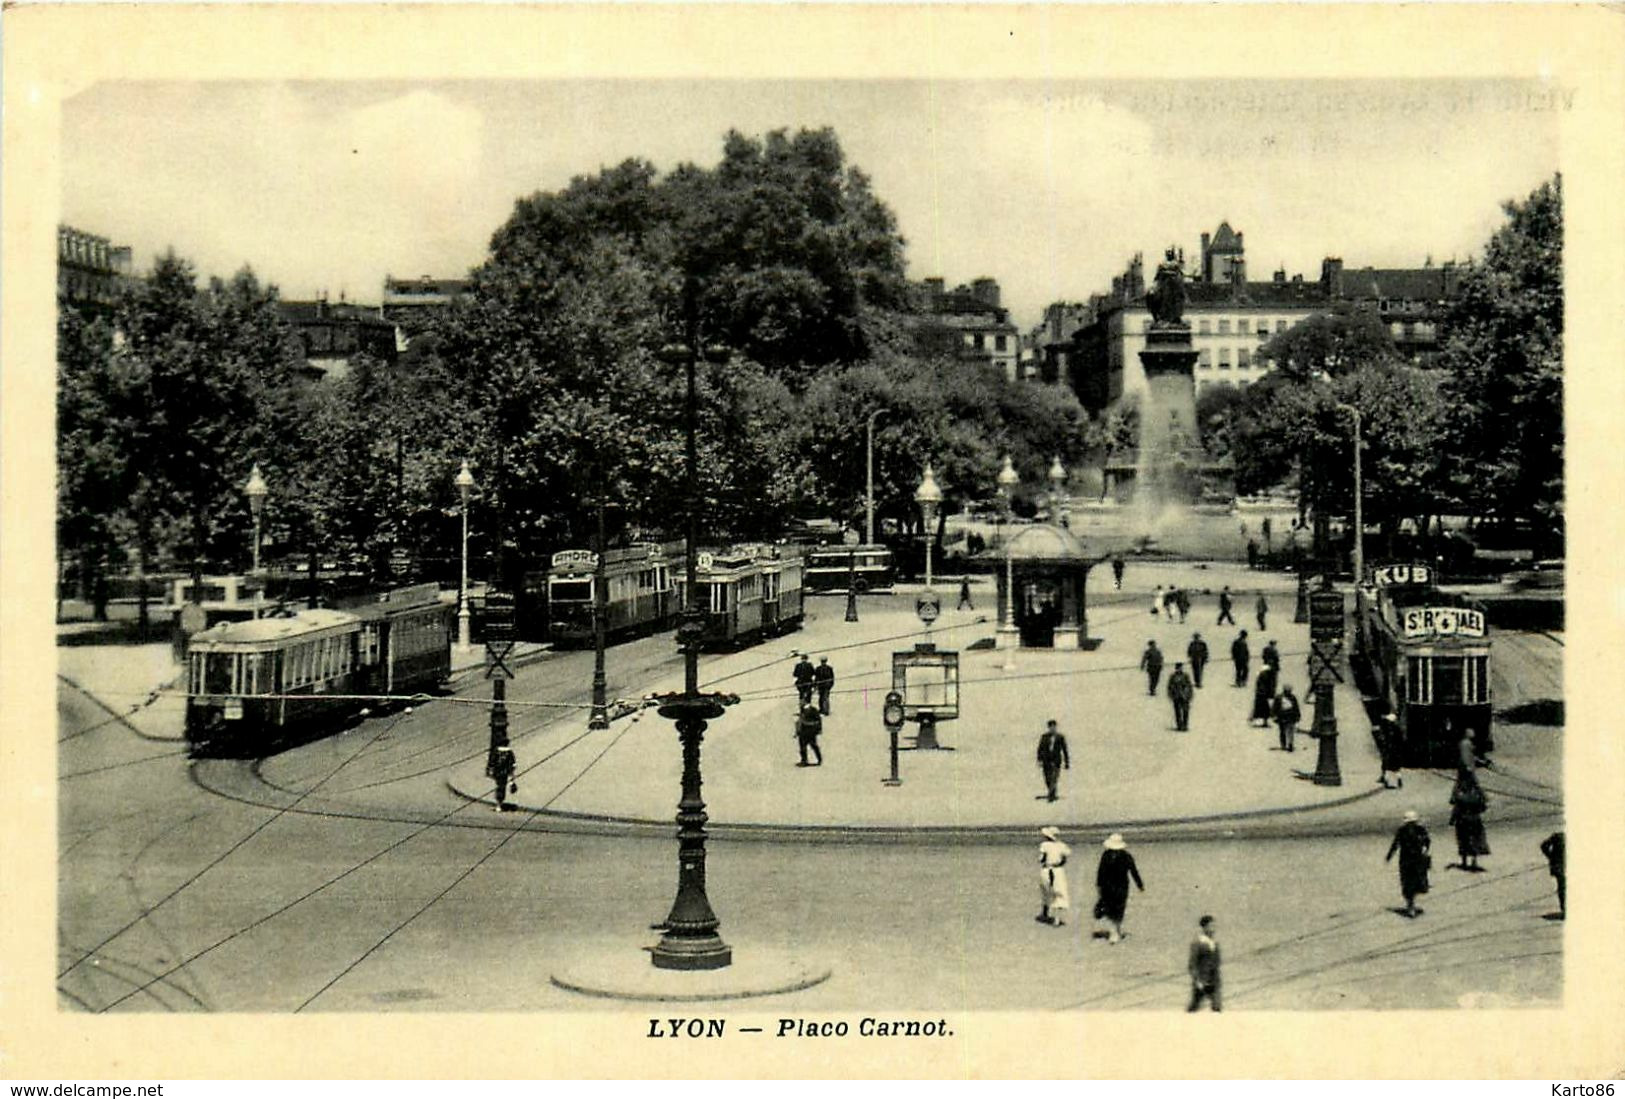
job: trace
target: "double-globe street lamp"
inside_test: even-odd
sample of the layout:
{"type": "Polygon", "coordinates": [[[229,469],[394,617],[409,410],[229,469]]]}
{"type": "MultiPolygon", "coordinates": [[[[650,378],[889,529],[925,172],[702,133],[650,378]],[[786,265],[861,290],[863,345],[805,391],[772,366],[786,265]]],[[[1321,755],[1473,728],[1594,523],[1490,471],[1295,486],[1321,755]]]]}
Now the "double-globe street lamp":
{"type": "MultiPolygon", "coordinates": [[[[255,463],[244,489],[248,500],[253,522],[252,570],[256,583],[254,610],[254,619],[261,618],[263,586],[260,570],[262,519],[265,499],[268,494],[268,486],[261,473],[259,466],[255,463]]],[[[201,603],[201,593],[194,593],[193,599],[201,603]]]]}
{"type": "Polygon", "coordinates": [[[475,482],[465,458],[454,481],[460,495],[461,527],[461,566],[458,605],[458,644],[460,649],[466,651],[471,647],[471,632],[469,602],[469,572],[468,561],[469,533],[469,498],[475,482]]]}
{"type": "Polygon", "coordinates": [[[1013,557],[1011,551],[1011,532],[1014,490],[1019,483],[1019,476],[1013,466],[1012,458],[1007,454],[1002,468],[997,477],[1001,516],[1004,527],[1005,584],[1003,618],[998,630],[997,646],[1006,649],[1005,671],[1016,669],[1015,650],[1019,644],[1019,633],[1014,617],[1013,557]]]}
{"type": "Polygon", "coordinates": [[[933,591],[933,558],[932,553],[935,530],[935,526],[943,498],[943,493],[935,481],[931,465],[927,463],[922,481],[915,494],[915,500],[920,508],[925,537],[926,587],[927,596],[933,591]]]}
{"type": "Polygon", "coordinates": [[[1069,526],[1069,517],[1068,513],[1069,499],[1065,491],[1068,474],[1059,456],[1055,456],[1048,473],[1051,489],[1051,521],[1063,527],[1069,526]]]}

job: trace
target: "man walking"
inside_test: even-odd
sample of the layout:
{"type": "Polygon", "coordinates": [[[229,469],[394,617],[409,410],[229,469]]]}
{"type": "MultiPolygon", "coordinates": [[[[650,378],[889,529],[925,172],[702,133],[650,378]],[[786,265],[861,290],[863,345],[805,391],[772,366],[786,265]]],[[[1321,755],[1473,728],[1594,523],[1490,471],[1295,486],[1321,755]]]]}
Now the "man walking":
{"type": "Polygon", "coordinates": [[[1058,730],[1057,722],[1053,719],[1048,721],[1046,731],[1041,735],[1037,749],[1037,760],[1041,769],[1047,792],[1046,800],[1053,802],[1057,800],[1058,778],[1061,770],[1070,768],[1069,752],[1065,738],[1058,730]]]}
{"type": "Polygon", "coordinates": [[[1379,754],[1381,773],[1378,781],[1386,789],[1404,788],[1401,770],[1402,744],[1397,713],[1389,711],[1373,725],[1373,735],[1379,754]]]}
{"type": "Polygon", "coordinates": [[[1261,661],[1264,666],[1279,671],[1280,665],[1280,656],[1276,641],[1272,638],[1261,652],[1261,661]]]}
{"type": "Polygon", "coordinates": [[[1279,740],[1281,749],[1290,752],[1295,751],[1294,743],[1298,725],[1301,719],[1301,708],[1290,686],[1282,686],[1281,692],[1274,702],[1273,715],[1279,731],[1279,740]]]}
{"type": "Polygon", "coordinates": [[[1266,620],[1269,607],[1264,594],[1259,592],[1255,605],[1255,612],[1259,629],[1262,633],[1266,628],[1266,620]]]}
{"type": "Polygon", "coordinates": [[[1187,647],[1187,656],[1191,666],[1195,688],[1201,688],[1202,684],[1203,669],[1209,658],[1209,648],[1198,632],[1193,634],[1192,640],[1187,647]]]}
{"type": "Polygon", "coordinates": [[[1176,662],[1175,668],[1168,681],[1167,692],[1173,706],[1176,726],[1176,731],[1188,731],[1188,725],[1191,702],[1194,696],[1194,691],[1190,677],[1184,671],[1183,663],[1176,662]]]}
{"type": "Polygon", "coordinates": [[[1148,695],[1155,697],[1164,662],[1164,657],[1154,640],[1150,640],[1142,656],[1140,668],[1147,673],[1148,687],[1148,695]]]}
{"type": "Polygon", "coordinates": [[[1190,610],[1191,602],[1189,594],[1186,589],[1181,588],[1176,591],[1176,600],[1179,616],[1179,622],[1183,625],[1190,610]]]}
{"type": "Polygon", "coordinates": [[[1114,581],[1115,590],[1121,590],[1123,577],[1125,569],[1125,564],[1120,554],[1115,554],[1112,559],[1111,566],[1114,581]]]}
{"type": "Polygon", "coordinates": [[[797,740],[800,758],[797,767],[821,766],[822,758],[818,740],[822,728],[821,717],[817,708],[809,703],[802,708],[796,723],[794,734],[797,740]],[[807,756],[810,748],[815,761],[809,764],[807,756]]]}
{"type": "Polygon", "coordinates": [[[828,716],[831,712],[830,698],[835,681],[835,673],[833,667],[829,665],[827,657],[820,657],[820,663],[814,674],[814,684],[816,688],[818,697],[818,708],[821,715],[828,716]]]}
{"type": "Polygon", "coordinates": [[[512,781],[516,768],[516,758],[511,748],[504,744],[492,749],[488,763],[487,773],[494,781],[495,790],[496,812],[507,812],[506,800],[509,793],[517,792],[517,786],[512,781]]]}
{"type": "Polygon", "coordinates": [[[1216,625],[1235,624],[1233,616],[1233,602],[1227,585],[1219,593],[1219,613],[1216,625]]]}
{"type": "Polygon", "coordinates": [[[968,576],[964,576],[961,581],[958,603],[956,609],[959,610],[969,609],[974,611],[975,608],[972,600],[968,576]]]}
{"type": "Polygon", "coordinates": [[[1220,950],[1216,940],[1216,924],[1213,916],[1205,915],[1199,920],[1199,933],[1190,946],[1188,969],[1192,984],[1192,993],[1187,1012],[1196,1012],[1204,997],[1209,1000],[1211,1009],[1216,1012],[1221,1011],[1220,983],[1220,950]]]}
{"type": "Polygon", "coordinates": [[[1239,688],[1246,686],[1248,679],[1248,667],[1250,659],[1250,648],[1247,641],[1247,631],[1242,629],[1230,648],[1235,672],[1234,686],[1239,688]]]}
{"type": "Polygon", "coordinates": [[[1566,895],[1565,832],[1559,831],[1554,833],[1540,844],[1540,850],[1548,860],[1550,874],[1554,877],[1560,906],[1558,919],[1566,919],[1566,895]]]}
{"type": "Polygon", "coordinates": [[[814,681],[816,672],[813,665],[805,654],[800,654],[800,659],[793,669],[793,676],[798,696],[798,706],[805,708],[811,700],[814,681]]]}

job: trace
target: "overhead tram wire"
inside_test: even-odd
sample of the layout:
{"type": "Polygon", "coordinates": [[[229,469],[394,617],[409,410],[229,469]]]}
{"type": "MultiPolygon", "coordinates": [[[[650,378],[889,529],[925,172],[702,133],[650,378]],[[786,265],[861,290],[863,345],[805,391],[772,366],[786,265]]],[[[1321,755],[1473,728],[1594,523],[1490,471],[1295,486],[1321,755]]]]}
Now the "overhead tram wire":
{"type": "MultiPolygon", "coordinates": [[[[480,802],[470,799],[434,819],[420,823],[404,836],[267,914],[238,929],[207,947],[184,958],[156,977],[154,981],[164,979],[223,946],[267,923],[402,846],[425,832],[442,826],[453,817],[480,802]]],[[[570,748],[593,732],[587,730],[521,770],[515,777],[522,777],[570,748]]],[[[533,810],[520,821],[514,832],[521,831],[541,814],[533,810]]],[[[112,1009],[142,990],[137,989],[99,1010],[104,1012],[112,1009]]],[[[314,810],[299,810],[310,815],[337,817],[341,815],[314,810]]],[[[296,806],[288,806],[284,811],[294,811],[296,806]]]]}

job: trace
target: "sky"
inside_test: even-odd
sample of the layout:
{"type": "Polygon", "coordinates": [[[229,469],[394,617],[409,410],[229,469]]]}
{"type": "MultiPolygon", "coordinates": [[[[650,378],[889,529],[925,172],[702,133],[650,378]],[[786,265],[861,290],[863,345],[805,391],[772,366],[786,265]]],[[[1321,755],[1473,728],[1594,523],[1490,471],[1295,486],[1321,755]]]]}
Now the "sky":
{"type": "Polygon", "coordinates": [[[488,82],[103,83],[64,103],[61,221],[133,247],[138,271],[171,246],[207,275],[228,275],[247,264],[289,298],[331,297],[376,304],[387,275],[458,277],[483,260],[489,240],[521,196],[555,189],[633,156],[665,171],[681,163],[715,164],[726,132],[829,126],[899,220],[910,278],[941,276],[951,286],[991,275],[1019,326],[1036,324],[1046,303],[1102,292],[1136,251],[1153,267],[1163,247],[1182,246],[1193,265],[1201,234],[1226,221],[1245,236],[1249,278],[1266,279],[1278,267],[1316,279],[1324,256],[1341,256],[1348,267],[1414,266],[1477,254],[1502,219],[1501,202],[1524,196],[1559,169],[1559,94],[1531,81],[1117,81],[492,81],[488,82]]]}

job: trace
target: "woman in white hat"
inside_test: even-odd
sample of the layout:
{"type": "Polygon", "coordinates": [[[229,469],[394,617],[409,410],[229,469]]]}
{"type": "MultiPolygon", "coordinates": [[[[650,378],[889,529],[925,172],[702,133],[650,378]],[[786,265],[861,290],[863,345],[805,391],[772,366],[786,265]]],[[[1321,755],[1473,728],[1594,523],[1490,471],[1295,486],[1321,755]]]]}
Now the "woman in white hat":
{"type": "MultiPolygon", "coordinates": [[[[1098,865],[1096,882],[1098,899],[1094,912],[1096,918],[1110,921],[1112,928],[1107,937],[1111,944],[1119,943],[1123,937],[1122,926],[1126,910],[1130,880],[1143,892],[1144,886],[1133,857],[1127,850],[1122,835],[1113,833],[1103,844],[1103,851],[1098,865]]],[[[1097,932],[1095,937],[1101,937],[1107,933],[1097,932]]]]}
{"type": "Polygon", "coordinates": [[[1418,812],[1407,810],[1390,846],[1385,861],[1391,860],[1397,851],[1399,855],[1399,875],[1401,888],[1406,904],[1403,915],[1413,918],[1423,913],[1415,904],[1416,896],[1429,891],[1428,874],[1431,865],[1430,850],[1430,837],[1425,827],[1420,823],[1418,812]]]}
{"type": "Polygon", "coordinates": [[[1042,911],[1036,920],[1056,926],[1064,926],[1070,904],[1067,876],[1064,868],[1071,853],[1070,847],[1059,840],[1059,832],[1054,826],[1041,829],[1044,840],[1040,845],[1040,880],[1042,911]]]}

